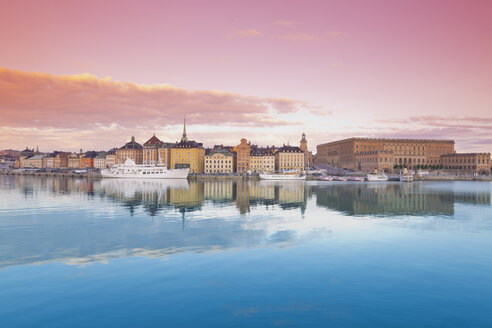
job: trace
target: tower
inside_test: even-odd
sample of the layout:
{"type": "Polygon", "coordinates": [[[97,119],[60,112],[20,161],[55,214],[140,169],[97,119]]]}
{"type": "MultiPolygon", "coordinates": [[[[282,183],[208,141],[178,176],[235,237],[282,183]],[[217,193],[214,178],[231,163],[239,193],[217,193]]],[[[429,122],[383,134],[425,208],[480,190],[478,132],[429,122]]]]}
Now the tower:
{"type": "Polygon", "coordinates": [[[182,134],[181,142],[186,142],[188,141],[186,133],[186,117],[184,117],[183,136],[182,134]]]}
{"type": "Polygon", "coordinates": [[[306,137],[304,132],[303,131],[302,136],[300,143],[300,149],[304,152],[306,153],[308,150],[307,146],[307,142],[306,137]]]}

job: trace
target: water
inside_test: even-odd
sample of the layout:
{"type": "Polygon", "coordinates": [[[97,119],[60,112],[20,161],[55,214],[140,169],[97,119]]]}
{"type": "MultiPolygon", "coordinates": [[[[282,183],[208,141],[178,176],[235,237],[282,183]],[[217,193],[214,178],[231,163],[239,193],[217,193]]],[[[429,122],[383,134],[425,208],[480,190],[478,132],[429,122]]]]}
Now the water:
{"type": "Polygon", "coordinates": [[[0,327],[102,327],[113,326],[198,327],[492,327],[492,182],[364,183],[310,182],[235,182],[231,181],[181,182],[136,181],[0,176],[0,327]]]}

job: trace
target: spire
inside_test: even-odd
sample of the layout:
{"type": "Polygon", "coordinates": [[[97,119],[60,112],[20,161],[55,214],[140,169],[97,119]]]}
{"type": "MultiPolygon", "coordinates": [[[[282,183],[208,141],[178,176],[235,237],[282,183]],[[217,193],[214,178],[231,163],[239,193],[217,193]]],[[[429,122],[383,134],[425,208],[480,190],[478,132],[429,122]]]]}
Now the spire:
{"type": "Polygon", "coordinates": [[[183,135],[181,139],[182,142],[186,142],[188,141],[186,133],[186,118],[184,115],[184,122],[183,131],[183,135]]]}

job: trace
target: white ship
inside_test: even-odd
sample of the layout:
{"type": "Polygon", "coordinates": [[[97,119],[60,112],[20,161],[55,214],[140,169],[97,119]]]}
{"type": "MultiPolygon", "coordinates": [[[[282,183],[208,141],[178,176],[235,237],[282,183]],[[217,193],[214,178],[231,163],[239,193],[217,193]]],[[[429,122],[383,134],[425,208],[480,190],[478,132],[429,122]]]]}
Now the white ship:
{"type": "Polygon", "coordinates": [[[306,180],[306,176],[304,174],[300,174],[299,171],[295,170],[286,170],[288,171],[284,171],[281,173],[265,173],[259,174],[259,178],[263,180],[306,180]]]}
{"type": "Polygon", "coordinates": [[[377,173],[379,174],[369,174],[367,175],[367,179],[370,183],[371,182],[388,181],[388,177],[386,174],[382,173],[377,173]]]}
{"type": "Polygon", "coordinates": [[[115,165],[109,169],[101,170],[102,177],[109,178],[116,178],[161,179],[185,179],[188,177],[190,169],[189,168],[177,169],[168,169],[163,165],[138,165],[131,159],[127,158],[124,164],[115,165]]]}

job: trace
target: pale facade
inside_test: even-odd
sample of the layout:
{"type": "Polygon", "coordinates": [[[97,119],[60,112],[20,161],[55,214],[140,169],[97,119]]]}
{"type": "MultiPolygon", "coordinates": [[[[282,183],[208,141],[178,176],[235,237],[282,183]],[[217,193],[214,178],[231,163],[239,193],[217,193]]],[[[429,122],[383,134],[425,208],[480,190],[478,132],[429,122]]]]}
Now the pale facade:
{"type": "Polygon", "coordinates": [[[234,157],[232,153],[225,149],[213,149],[209,154],[205,155],[205,173],[232,173],[234,169],[234,157]]]}
{"type": "Polygon", "coordinates": [[[448,140],[408,139],[364,138],[351,138],[344,140],[318,145],[316,157],[318,164],[324,164],[351,169],[357,169],[359,164],[354,157],[356,153],[375,151],[385,151],[393,153],[393,165],[405,166],[409,168],[413,168],[424,165],[439,165],[439,160],[441,155],[450,153],[454,153],[454,140],[448,140]]]}
{"type": "Polygon", "coordinates": [[[250,157],[250,170],[255,173],[270,172],[275,172],[275,156],[272,149],[268,148],[255,148],[251,150],[250,157]]]}
{"type": "Polygon", "coordinates": [[[116,153],[117,149],[115,148],[113,148],[106,153],[106,160],[105,162],[106,168],[110,168],[115,165],[118,164],[117,159],[116,153]]]}
{"type": "Polygon", "coordinates": [[[94,159],[94,168],[99,169],[105,169],[106,167],[106,153],[104,152],[100,152],[94,159]]]}
{"type": "Polygon", "coordinates": [[[491,174],[490,165],[491,157],[490,153],[456,153],[452,154],[446,154],[441,156],[440,160],[440,164],[444,170],[466,173],[470,173],[491,174]]]}
{"type": "Polygon", "coordinates": [[[42,167],[45,168],[54,168],[54,156],[45,156],[42,160],[42,167]]]}
{"type": "Polygon", "coordinates": [[[127,158],[131,159],[137,164],[142,164],[143,162],[143,150],[141,145],[135,141],[134,135],[133,137],[132,135],[131,140],[131,141],[127,143],[116,151],[117,162],[122,164],[125,163],[125,162],[127,158]]]}
{"type": "Polygon", "coordinates": [[[275,152],[275,168],[277,171],[292,170],[296,170],[303,171],[305,167],[305,163],[304,162],[305,158],[305,154],[299,147],[293,146],[284,146],[280,148],[275,152]]]}
{"type": "Polygon", "coordinates": [[[170,164],[171,152],[171,147],[174,145],[170,143],[165,143],[158,139],[154,134],[148,141],[143,144],[143,164],[152,165],[164,165],[168,168],[170,164]]]}
{"type": "Polygon", "coordinates": [[[24,159],[22,163],[22,167],[31,168],[42,168],[42,159],[46,156],[44,155],[35,155],[24,159]]]}

